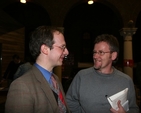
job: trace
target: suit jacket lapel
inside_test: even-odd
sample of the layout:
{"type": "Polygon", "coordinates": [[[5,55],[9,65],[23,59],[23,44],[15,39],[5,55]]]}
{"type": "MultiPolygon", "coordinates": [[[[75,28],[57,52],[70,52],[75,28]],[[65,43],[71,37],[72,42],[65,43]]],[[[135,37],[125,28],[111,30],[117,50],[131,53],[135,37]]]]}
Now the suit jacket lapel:
{"type": "Polygon", "coordinates": [[[34,66],[33,65],[34,72],[36,73],[34,73],[36,78],[40,83],[41,84],[41,88],[45,94],[49,101],[51,106],[52,106],[52,109],[55,110],[54,113],[58,113],[59,111],[59,110],[56,100],[52,91],[49,85],[49,84],[44,77],[40,71],[34,66]]]}

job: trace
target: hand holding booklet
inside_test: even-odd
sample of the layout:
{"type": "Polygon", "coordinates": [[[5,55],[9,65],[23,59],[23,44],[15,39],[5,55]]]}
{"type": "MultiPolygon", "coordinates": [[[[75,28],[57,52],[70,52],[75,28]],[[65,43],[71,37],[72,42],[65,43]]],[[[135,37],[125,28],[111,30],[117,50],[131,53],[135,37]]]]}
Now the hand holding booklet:
{"type": "Polygon", "coordinates": [[[128,88],[125,88],[125,89],[109,97],[107,97],[108,100],[113,109],[118,110],[117,102],[120,100],[121,102],[121,104],[125,111],[128,111],[129,109],[127,97],[128,88]]]}

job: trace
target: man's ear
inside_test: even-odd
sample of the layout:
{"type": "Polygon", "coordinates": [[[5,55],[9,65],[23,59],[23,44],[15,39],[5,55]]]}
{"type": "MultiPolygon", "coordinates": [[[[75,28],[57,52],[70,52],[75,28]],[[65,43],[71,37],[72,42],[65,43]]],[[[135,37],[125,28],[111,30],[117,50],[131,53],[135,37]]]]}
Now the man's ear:
{"type": "Polygon", "coordinates": [[[41,52],[47,55],[50,49],[49,47],[43,44],[41,47],[41,52]]]}
{"type": "Polygon", "coordinates": [[[116,59],[118,54],[116,53],[118,52],[112,52],[112,60],[115,60],[116,59]]]}

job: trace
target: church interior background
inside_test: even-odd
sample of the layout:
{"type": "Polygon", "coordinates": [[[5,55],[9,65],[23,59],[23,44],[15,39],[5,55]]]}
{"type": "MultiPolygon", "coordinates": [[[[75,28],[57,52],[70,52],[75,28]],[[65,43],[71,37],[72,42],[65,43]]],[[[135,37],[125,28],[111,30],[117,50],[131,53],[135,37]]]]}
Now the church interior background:
{"type": "MultiPolygon", "coordinates": [[[[65,38],[69,52],[70,53],[67,59],[64,60],[64,64],[60,67],[55,68],[54,71],[59,75],[60,79],[64,85],[65,91],[73,78],[78,71],[83,68],[86,68],[93,65],[92,53],[93,45],[93,41],[95,37],[101,34],[111,34],[115,36],[118,40],[120,44],[120,53],[118,62],[115,66],[119,69],[128,74],[132,77],[136,86],[136,75],[135,71],[137,62],[141,62],[141,52],[140,48],[141,38],[141,0],[94,0],[94,4],[88,6],[88,0],[27,0],[27,3],[24,4],[20,3],[20,0],[1,0],[0,3],[0,78],[2,78],[4,72],[8,64],[11,60],[11,56],[16,53],[20,56],[23,60],[25,56],[29,54],[28,44],[29,38],[30,33],[37,27],[41,25],[56,26],[62,28],[65,38]]],[[[140,93],[137,91],[139,97],[140,93]]]]}

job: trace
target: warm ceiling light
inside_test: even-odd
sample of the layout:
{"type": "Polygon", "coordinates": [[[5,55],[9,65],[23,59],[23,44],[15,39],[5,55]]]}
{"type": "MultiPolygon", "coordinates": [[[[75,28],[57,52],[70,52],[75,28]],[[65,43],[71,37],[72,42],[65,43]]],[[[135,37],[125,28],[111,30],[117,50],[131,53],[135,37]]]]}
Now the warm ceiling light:
{"type": "Polygon", "coordinates": [[[26,0],[20,0],[21,3],[26,3],[26,0]]]}
{"type": "Polygon", "coordinates": [[[90,5],[94,3],[94,1],[93,0],[89,0],[88,3],[90,5]]]}

